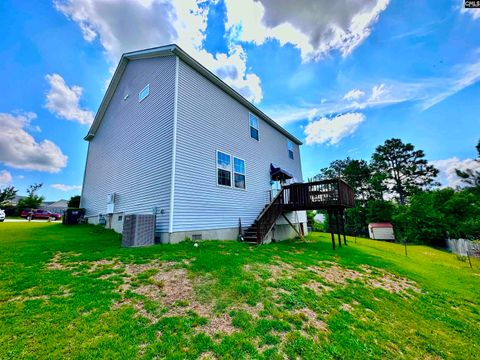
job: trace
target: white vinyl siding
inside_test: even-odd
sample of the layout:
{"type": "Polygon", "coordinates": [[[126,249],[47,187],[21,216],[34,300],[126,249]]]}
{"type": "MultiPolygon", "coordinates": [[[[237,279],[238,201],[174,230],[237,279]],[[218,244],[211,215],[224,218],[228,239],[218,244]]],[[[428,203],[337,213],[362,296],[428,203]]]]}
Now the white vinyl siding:
{"type": "Polygon", "coordinates": [[[176,170],[174,214],[174,232],[213,229],[237,228],[240,218],[243,226],[247,227],[254,221],[264,207],[267,191],[271,190],[270,179],[270,162],[293,173],[297,181],[302,181],[302,176],[298,145],[294,144],[295,161],[290,160],[286,148],[287,137],[257,116],[260,131],[261,141],[251,141],[249,115],[250,111],[245,107],[181,60],[179,70],[176,170]],[[235,188],[234,181],[230,191],[226,187],[217,185],[217,174],[216,151],[230,155],[233,163],[235,157],[244,161],[246,182],[245,189],[235,188]]]}
{"type": "Polygon", "coordinates": [[[85,208],[87,217],[107,213],[107,195],[115,193],[114,211],[128,213],[152,213],[157,210],[157,232],[167,232],[169,222],[172,157],[175,68],[175,56],[166,56],[157,58],[136,60],[129,62],[106,111],[96,135],[90,140],[81,202],[81,206],[85,208]],[[138,94],[145,88],[145,84],[149,84],[150,94],[147,101],[139,102],[136,96],[127,97],[124,101],[125,94],[138,94]]]}

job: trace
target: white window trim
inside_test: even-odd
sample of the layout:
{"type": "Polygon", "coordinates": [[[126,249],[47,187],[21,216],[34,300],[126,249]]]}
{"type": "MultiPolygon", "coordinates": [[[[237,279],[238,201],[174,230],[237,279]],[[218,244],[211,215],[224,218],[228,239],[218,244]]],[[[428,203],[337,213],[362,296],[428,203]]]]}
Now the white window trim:
{"type": "MultiPolygon", "coordinates": [[[[237,190],[247,191],[247,172],[246,161],[243,159],[235,156],[233,157],[232,168],[232,175],[233,173],[232,180],[232,187],[237,190]],[[240,188],[235,186],[235,166],[234,162],[236,158],[237,159],[243,161],[244,165],[244,172],[243,174],[245,178],[245,186],[244,188],[240,188]]],[[[240,174],[242,173],[237,173],[240,174]]]]}
{"type": "Polygon", "coordinates": [[[141,89],[139,93],[138,97],[139,95],[139,99],[138,101],[139,103],[146,99],[150,94],[150,84],[147,84],[142,90],[141,89]],[[147,89],[148,87],[148,94],[144,97],[140,99],[140,95],[143,91],[147,89]]]}
{"type": "Polygon", "coordinates": [[[248,122],[248,127],[250,140],[251,139],[255,141],[258,142],[260,141],[260,130],[259,132],[260,122],[259,117],[254,114],[250,112],[249,111],[248,122]],[[257,127],[251,126],[250,121],[250,116],[252,116],[256,118],[257,120],[257,127]],[[258,135],[258,139],[253,138],[251,135],[251,129],[252,127],[257,130],[258,135]]]}
{"type": "Polygon", "coordinates": [[[233,160],[232,162],[233,157],[232,155],[224,151],[220,150],[216,150],[215,157],[215,181],[217,186],[223,188],[232,188],[233,184],[233,160]],[[218,169],[225,170],[218,167],[218,153],[222,153],[229,156],[230,158],[230,175],[231,173],[230,182],[230,186],[219,184],[218,179],[218,169]]]}

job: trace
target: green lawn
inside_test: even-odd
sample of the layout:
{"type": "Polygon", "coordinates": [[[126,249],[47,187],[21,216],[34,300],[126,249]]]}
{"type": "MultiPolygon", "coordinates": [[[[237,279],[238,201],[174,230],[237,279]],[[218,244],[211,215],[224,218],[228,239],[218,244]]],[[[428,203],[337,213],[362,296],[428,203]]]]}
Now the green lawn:
{"type": "Polygon", "coordinates": [[[401,245],[349,238],[349,246],[332,251],[328,234],[314,233],[303,242],[291,241],[255,247],[235,242],[206,241],[195,247],[191,243],[122,250],[118,234],[88,225],[69,227],[53,223],[0,223],[0,359],[19,358],[214,358],[260,358],[269,359],[298,358],[313,359],[334,358],[351,359],[355,358],[478,359],[480,352],[480,265],[473,269],[449,253],[422,246],[410,246],[407,258],[401,245]]]}

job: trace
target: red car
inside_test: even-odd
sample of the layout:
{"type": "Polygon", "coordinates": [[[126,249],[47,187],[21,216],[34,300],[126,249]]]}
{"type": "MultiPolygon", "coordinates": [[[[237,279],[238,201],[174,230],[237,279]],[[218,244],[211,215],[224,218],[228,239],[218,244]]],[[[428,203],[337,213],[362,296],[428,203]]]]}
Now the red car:
{"type": "Polygon", "coordinates": [[[24,218],[26,218],[30,215],[32,219],[47,219],[52,218],[56,220],[57,220],[61,219],[62,215],[57,213],[53,213],[49,211],[40,209],[27,209],[23,211],[22,212],[20,216],[24,218]]]}

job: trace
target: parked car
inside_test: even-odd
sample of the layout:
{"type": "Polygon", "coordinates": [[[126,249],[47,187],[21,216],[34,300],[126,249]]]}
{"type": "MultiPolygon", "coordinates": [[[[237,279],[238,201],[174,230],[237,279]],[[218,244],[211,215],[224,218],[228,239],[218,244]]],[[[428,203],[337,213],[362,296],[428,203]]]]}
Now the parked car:
{"type": "Polygon", "coordinates": [[[0,222],[3,222],[5,219],[5,211],[1,209],[0,210],[0,222]]]}
{"type": "Polygon", "coordinates": [[[31,219],[49,219],[49,218],[57,220],[61,219],[62,215],[57,213],[53,213],[49,211],[40,209],[27,209],[23,211],[22,212],[20,216],[24,218],[26,218],[31,215],[31,219]]]}

